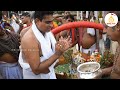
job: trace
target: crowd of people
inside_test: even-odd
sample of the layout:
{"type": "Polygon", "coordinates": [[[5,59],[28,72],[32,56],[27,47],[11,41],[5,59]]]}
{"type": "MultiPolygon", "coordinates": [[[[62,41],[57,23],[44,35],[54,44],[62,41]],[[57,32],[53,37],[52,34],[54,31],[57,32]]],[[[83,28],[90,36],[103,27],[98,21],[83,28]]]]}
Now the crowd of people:
{"type": "MultiPolygon", "coordinates": [[[[85,28],[79,27],[81,28],[75,28],[75,40],[76,41],[72,42],[72,30],[65,30],[60,32],[55,35],[51,32],[51,30],[64,24],[77,21],[76,17],[69,12],[70,11],[66,11],[65,10],[64,15],[57,15],[52,11],[35,11],[32,18],[29,12],[24,12],[21,16],[16,13],[11,13],[9,18],[0,11],[0,78],[3,79],[56,79],[54,68],[59,65],[59,58],[64,52],[70,48],[74,47],[77,43],[78,44],[80,45],[79,49],[82,53],[91,54],[97,49],[99,49],[100,54],[103,54],[105,50],[112,50],[111,47],[114,41],[118,42],[117,43],[116,46],[118,46],[117,50],[116,51],[114,59],[114,63],[112,67],[103,69],[102,71],[102,75],[110,75],[110,77],[116,79],[120,78],[119,62],[120,60],[120,30],[120,22],[113,28],[105,26],[103,31],[99,31],[99,45],[97,45],[97,33],[96,35],[97,30],[93,28],[85,28]],[[80,35],[82,35],[82,38],[80,38],[80,35]],[[80,32],[81,30],[82,29],[82,32],[80,32]]],[[[83,12],[83,20],[85,21],[96,22],[97,19],[94,15],[94,11],[90,11],[88,18],[86,18],[86,14],[87,13],[83,12]]],[[[118,22],[120,17],[120,13],[118,10],[117,12],[113,12],[118,16],[118,22]]]]}

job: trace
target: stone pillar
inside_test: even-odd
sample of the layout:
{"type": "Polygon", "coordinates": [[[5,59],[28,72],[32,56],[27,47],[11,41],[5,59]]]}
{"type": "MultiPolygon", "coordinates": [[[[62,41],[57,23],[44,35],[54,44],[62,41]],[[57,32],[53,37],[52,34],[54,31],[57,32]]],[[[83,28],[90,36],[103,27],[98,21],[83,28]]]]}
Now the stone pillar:
{"type": "Polygon", "coordinates": [[[89,12],[90,11],[86,11],[86,18],[88,18],[89,12]]]}
{"type": "Polygon", "coordinates": [[[81,12],[77,11],[77,20],[80,20],[80,13],[81,12]]]}
{"type": "Polygon", "coordinates": [[[83,20],[83,16],[82,15],[83,11],[81,11],[81,20],[83,20]]]}
{"type": "Polygon", "coordinates": [[[97,20],[98,20],[98,11],[94,11],[94,14],[97,20]]]}

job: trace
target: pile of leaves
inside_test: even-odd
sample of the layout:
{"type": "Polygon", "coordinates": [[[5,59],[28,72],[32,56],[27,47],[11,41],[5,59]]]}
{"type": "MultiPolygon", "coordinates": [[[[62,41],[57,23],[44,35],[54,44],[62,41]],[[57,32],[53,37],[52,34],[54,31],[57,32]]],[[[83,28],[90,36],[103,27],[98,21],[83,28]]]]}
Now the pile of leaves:
{"type": "Polygon", "coordinates": [[[55,69],[56,77],[59,79],[66,79],[70,78],[70,69],[69,71],[70,64],[72,61],[72,57],[73,49],[68,49],[68,50],[64,52],[62,56],[60,58],[60,63],[62,63],[62,65],[58,65],[55,69]]]}
{"type": "Polygon", "coordinates": [[[109,67],[113,65],[114,54],[113,54],[108,50],[106,50],[101,58],[100,62],[101,68],[105,68],[109,67]]]}
{"type": "Polygon", "coordinates": [[[71,63],[72,61],[72,59],[73,49],[68,49],[68,50],[64,52],[63,56],[65,59],[66,63],[71,63]]]}
{"type": "Polygon", "coordinates": [[[62,65],[58,65],[55,69],[55,71],[57,79],[68,79],[69,77],[69,71],[70,73],[69,68],[70,65],[68,64],[64,64],[62,65]]]}

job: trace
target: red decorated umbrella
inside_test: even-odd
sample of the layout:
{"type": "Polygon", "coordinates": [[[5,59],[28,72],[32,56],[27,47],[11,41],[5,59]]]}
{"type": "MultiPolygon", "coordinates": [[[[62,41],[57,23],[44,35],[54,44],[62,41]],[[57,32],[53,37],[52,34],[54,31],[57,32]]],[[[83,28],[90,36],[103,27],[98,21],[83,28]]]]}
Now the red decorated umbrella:
{"type": "Polygon", "coordinates": [[[72,28],[84,27],[85,28],[93,28],[101,30],[103,30],[104,26],[101,24],[93,22],[85,21],[80,21],[76,22],[72,22],[64,24],[52,30],[53,34],[56,34],[64,30],[68,30],[72,28]]]}
{"type": "MultiPolygon", "coordinates": [[[[52,33],[55,34],[56,34],[62,31],[66,30],[70,30],[72,27],[72,42],[74,42],[75,36],[74,32],[75,34],[74,29],[77,28],[81,28],[79,27],[84,28],[94,28],[98,30],[103,30],[104,27],[103,24],[93,22],[87,21],[76,21],[78,22],[73,22],[67,23],[55,28],[55,29],[52,30],[52,33]]],[[[79,32],[79,36],[82,36],[80,34],[79,32]]],[[[97,35],[97,40],[99,38],[97,35]]],[[[82,30],[84,29],[80,29],[78,30],[82,30]]]]}

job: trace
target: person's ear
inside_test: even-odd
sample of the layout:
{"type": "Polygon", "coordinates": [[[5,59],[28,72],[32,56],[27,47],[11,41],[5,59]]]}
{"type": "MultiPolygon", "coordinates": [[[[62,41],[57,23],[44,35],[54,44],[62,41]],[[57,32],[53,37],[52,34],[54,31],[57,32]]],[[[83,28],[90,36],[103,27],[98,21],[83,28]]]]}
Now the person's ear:
{"type": "Polygon", "coordinates": [[[37,18],[36,17],[35,22],[42,22],[37,18]]]}

